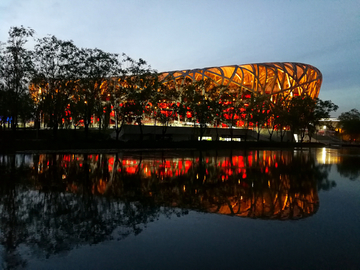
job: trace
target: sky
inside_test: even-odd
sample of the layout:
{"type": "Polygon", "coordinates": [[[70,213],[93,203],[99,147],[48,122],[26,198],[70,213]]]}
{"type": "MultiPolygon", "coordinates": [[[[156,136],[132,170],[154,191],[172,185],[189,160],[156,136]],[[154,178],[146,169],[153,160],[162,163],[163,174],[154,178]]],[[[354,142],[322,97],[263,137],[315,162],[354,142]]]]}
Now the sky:
{"type": "Polygon", "coordinates": [[[78,47],[97,48],[113,53],[124,53],[135,59],[142,58],[158,72],[220,66],[270,62],[298,62],[313,65],[323,73],[323,83],[318,97],[323,100],[330,100],[339,106],[338,112],[332,114],[335,118],[341,113],[355,108],[360,111],[360,0],[251,0],[125,0],[0,0],[0,41],[6,42],[10,26],[23,26],[35,29],[35,38],[41,38],[51,34],[62,40],[73,40],[78,47]]]}

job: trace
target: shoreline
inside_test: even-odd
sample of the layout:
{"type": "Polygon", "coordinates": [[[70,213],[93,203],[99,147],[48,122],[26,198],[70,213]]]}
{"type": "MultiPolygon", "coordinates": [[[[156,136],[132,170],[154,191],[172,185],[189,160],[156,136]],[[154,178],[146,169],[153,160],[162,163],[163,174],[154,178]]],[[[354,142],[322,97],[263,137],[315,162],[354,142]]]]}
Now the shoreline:
{"type": "Polygon", "coordinates": [[[223,150],[261,149],[283,149],[306,148],[314,148],[325,147],[326,145],[322,143],[302,143],[288,142],[246,141],[247,142],[211,141],[154,141],[149,140],[141,141],[129,141],[125,142],[121,141],[105,140],[56,140],[14,140],[6,141],[2,140],[0,143],[0,153],[11,153],[58,152],[108,152],[110,153],[124,151],[144,151],[148,152],[153,151],[187,151],[223,150]]]}
{"type": "Polygon", "coordinates": [[[322,142],[307,142],[299,143],[286,141],[284,142],[263,140],[257,141],[249,137],[247,141],[208,141],[186,140],[180,141],[147,139],[142,140],[136,139],[125,141],[110,139],[110,134],[113,130],[89,130],[87,138],[82,130],[58,130],[57,139],[54,139],[52,130],[40,130],[37,132],[33,129],[18,130],[15,134],[10,130],[3,130],[0,133],[0,154],[22,153],[57,152],[65,153],[78,152],[99,152],[113,153],[123,151],[130,151],[134,152],[139,151],[149,152],[154,151],[190,151],[223,150],[270,149],[292,149],[330,147],[335,148],[360,147],[360,144],[334,143],[331,144],[322,142]]]}

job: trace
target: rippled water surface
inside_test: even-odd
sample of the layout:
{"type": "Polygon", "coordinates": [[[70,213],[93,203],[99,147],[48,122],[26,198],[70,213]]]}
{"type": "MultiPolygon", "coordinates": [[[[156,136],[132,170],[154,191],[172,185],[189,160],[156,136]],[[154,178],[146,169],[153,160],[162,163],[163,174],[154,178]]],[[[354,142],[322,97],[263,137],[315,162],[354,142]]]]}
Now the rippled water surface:
{"type": "Polygon", "coordinates": [[[183,151],[131,152],[79,154],[67,153],[0,155],[0,257],[2,269],[360,269],[360,149],[330,149],[324,148],[287,151],[274,150],[189,152],[183,151]]]}

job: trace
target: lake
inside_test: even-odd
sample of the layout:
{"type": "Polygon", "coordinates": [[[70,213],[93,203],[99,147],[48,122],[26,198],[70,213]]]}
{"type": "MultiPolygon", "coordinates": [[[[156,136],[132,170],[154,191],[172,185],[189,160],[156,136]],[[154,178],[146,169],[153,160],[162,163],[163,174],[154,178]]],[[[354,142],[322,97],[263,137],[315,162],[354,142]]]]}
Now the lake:
{"type": "Polygon", "coordinates": [[[279,150],[169,151],[153,151],[73,153],[19,153],[15,155],[0,155],[0,257],[2,269],[360,269],[360,149],[348,148],[341,149],[318,148],[314,149],[279,150]]]}

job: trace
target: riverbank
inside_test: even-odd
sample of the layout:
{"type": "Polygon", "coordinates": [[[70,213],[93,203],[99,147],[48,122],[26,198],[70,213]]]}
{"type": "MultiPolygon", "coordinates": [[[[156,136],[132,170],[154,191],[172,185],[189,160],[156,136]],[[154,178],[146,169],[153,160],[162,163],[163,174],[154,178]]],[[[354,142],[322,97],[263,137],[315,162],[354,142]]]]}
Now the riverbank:
{"type": "Polygon", "coordinates": [[[141,140],[117,141],[110,138],[110,132],[106,131],[90,130],[87,139],[83,130],[59,130],[56,139],[50,130],[41,130],[37,133],[36,130],[20,130],[15,133],[15,137],[11,131],[2,132],[0,139],[0,153],[29,152],[47,151],[56,152],[66,152],[79,151],[86,152],[95,150],[98,151],[114,152],[126,150],[132,150],[153,151],[157,149],[169,149],[174,150],[178,149],[205,150],[238,149],[255,149],[264,148],[269,149],[276,148],[287,149],[291,148],[324,147],[325,145],[321,143],[301,143],[266,141],[243,141],[239,142],[231,141],[184,141],[156,140],[141,140]]]}

